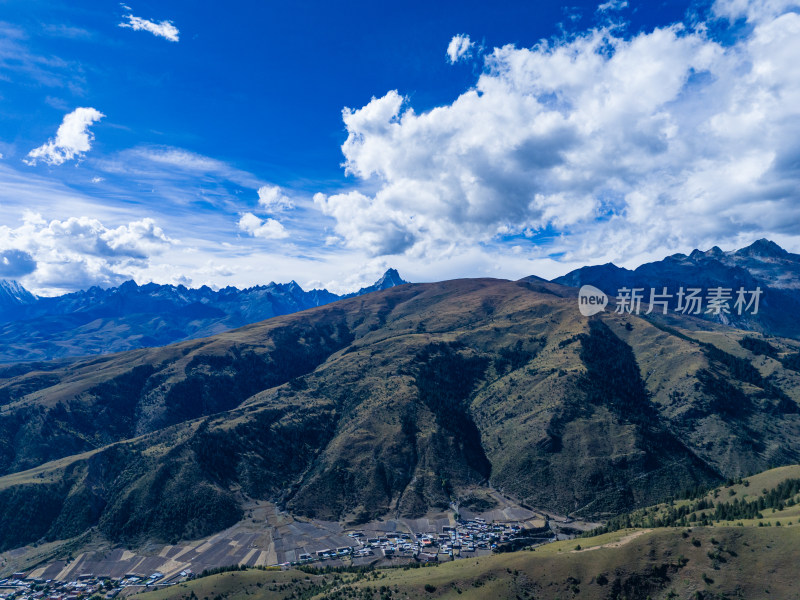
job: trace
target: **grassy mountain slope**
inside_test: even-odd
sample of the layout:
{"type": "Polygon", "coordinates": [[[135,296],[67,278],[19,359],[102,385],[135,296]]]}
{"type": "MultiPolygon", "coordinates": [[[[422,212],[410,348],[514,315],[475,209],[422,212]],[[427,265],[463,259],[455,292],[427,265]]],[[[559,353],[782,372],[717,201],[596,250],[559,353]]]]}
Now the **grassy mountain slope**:
{"type": "Polygon", "coordinates": [[[631,600],[686,598],[723,599],[765,597],[790,600],[798,599],[795,570],[800,542],[800,525],[778,528],[701,527],[688,529],[627,530],[583,540],[558,542],[536,550],[451,562],[436,567],[407,569],[397,568],[361,573],[308,573],[301,571],[252,571],[220,574],[139,596],[144,600],[188,600],[193,597],[225,600],[307,598],[320,600],[425,598],[496,599],[536,598],[541,599],[575,598],[604,600],[625,598],[631,600]]]}
{"type": "Polygon", "coordinates": [[[584,598],[588,599],[705,598],[797,598],[795,575],[800,526],[779,528],[694,528],[687,539],[677,530],[627,531],[582,541],[579,552],[575,541],[558,542],[539,550],[449,563],[436,568],[387,571],[375,582],[360,581],[322,594],[317,598],[381,598],[381,588],[392,590],[391,598],[510,598],[584,598]],[[365,587],[375,591],[364,595],[365,587]]]}
{"type": "Polygon", "coordinates": [[[579,315],[573,290],[552,283],[479,279],[403,286],[256,324],[206,339],[64,364],[9,367],[0,385],[0,466],[7,475],[0,479],[0,549],[44,539],[64,539],[94,526],[113,541],[129,543],[202,537],[238,521],[244,498],[273,500],[297,515],[359,523],[387,513],[414,516],[480,495],[487,483],[522,503],[599,519],[653,503],[678,491],[800,460],[799,374],[782,361],[797,352],[796,342],[771,339],[776,358],[758,355],[737,342],[746,334],[730,330],[698,331],[694,320],[655,321],[606,313],[588,321],[579,315]],[[31,514],[37,514],[36,527],[24,525],[31,514]]]}

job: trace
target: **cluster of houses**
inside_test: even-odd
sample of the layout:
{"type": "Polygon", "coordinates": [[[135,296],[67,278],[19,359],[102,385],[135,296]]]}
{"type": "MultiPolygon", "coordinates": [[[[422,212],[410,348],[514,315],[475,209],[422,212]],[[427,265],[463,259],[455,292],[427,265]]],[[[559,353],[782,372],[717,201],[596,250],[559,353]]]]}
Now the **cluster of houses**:
{"type": "Polygon", "coordinates": [[[191,570],[185,570],[165,581],[163,573],[158,572],[148,575],[130,573],[121,578],[101,575],[82,574],[70,581],[46,580],[29,577],[24,573],[14,573],[8,578],[0,580],[0,600],[78,600],[92,598],[111,600],[127,588],[140,588],[156,585],[171,585],[193,577],[191,570]]]}
{"type": "MultiPolygon", "coordinates": [[[[355,559],[365,557],[373,557],[391,559],[415,559],[421,562],[433,562],[492,553],[498,545],[512,541],[522,534],[523,528],[519,523],[488,523],[483,519],[477,518],[473,520],[461,520],[454,526],[443,526],[441,532],[423,532],[409,533],[387,532],[373,538],[361,531],[352,532],[348,534],[354,541],[353,545],[344,547],[321,549],[311,553],[300,554],[295,561],[278,565],[284,567],[307,563],[348,558],[355,559]]],[[[542,542],[551,540],[552,534],[549,530],[540,538],[542,542]]]]}
{"type": "MultiPolygon", "coordinates": [[[[300,564],[328,561],[350,562],[354,564],[363,564],[391,559],[405,559],[409,561],[432,562],[489,554],[501,545],[521,540],[530,540],[531,530],[526,530],[518,523],[487,523],[485,519],[460,520],[453,526],[442,526],[441,531],[408,533],[392,532],[382,533],[355,531],[348,534],[353,541],[351,545],[300,554],[295,561],[283,563],[272,567],[287,568],[300,564]]],[[[69,581],[46,580],[29,577],[24,573],[16,573],[5,579],[0,579],[0,600],[112,600],[119,595],[125,596],[143,589],[172,585],[195,577],[190,569],[166,577],[160,572],[149,574],[129,573],[122,577],[87,574],[80,575],[69,581]]],[[[535,534],[539,543],[553,540],[553,532],[547,526],[535,534]]]]}

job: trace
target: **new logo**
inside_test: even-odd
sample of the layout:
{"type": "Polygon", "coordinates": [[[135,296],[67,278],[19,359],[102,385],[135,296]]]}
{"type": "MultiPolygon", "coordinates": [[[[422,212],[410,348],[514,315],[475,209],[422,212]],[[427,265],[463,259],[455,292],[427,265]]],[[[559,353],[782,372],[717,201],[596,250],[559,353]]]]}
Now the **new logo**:
{"type": "Polygon", "coordinates": [[[583,285],[579,291],[579,309],[582,315],[588,317],[602,312],[608,304],[608,297],[602,290],[590,285],[583,285]]]}

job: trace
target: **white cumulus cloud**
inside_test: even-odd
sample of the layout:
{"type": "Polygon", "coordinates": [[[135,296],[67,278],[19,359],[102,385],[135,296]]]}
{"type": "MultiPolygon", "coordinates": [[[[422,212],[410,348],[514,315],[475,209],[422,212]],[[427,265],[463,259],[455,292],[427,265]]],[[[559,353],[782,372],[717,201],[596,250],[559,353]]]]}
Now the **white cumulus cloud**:
{"type": "Polygon", "coordinates": [[[129,14],[124,17],[127,21],[119,22],[119,27],[132,29],[135,31],[146,31],[158,37],[161,37],[172,42],[179,42],[179,31],[170,20],[164,20],[157,22],[129,14]]]}
{"type": "MultiPolygon", "coordinates": [[[[746,18],[751,26],[732,41],[717,41],[709,24],[664,26],[626,38],[616,25],[523,49],[510,45],[493,49],[475,86],[450,103],[418,114],[398,91],[391,91],[358,109],[342,111],[348,136],[342,147],[346,171],[363,182],[359,189],[315,198],[316,207],[334,219],[334,232],[348,246],[376,256],[404,253],[410,256],[437,257],[478,245],[510,242],[530,248],[543,243],[566,260],[613,259],[728,243],[760,235],[788,238],[800,232],[800,16],[798,2],[718,0],[712,18],[729,19],[746,18]]],[[[464,42],[455,42],[453,57],[464,42]]]]}
{"type": "Polygon", "coordinates": [[[289,235],[284,226],[277,220],[270,218],[263,220],[252,213],[245,213],[240,219],[238,223],[239,229],[254,237],[266,239],[282,239],[288,237],[289,235]]]}
{"type": "Polygon", "coordinates": [[[450,64],[454,64],[460,60],[467,58],[471,55],[471,50],[474,45],[470,40],[469,36],[465,34],[456,34],[451,40],[446,51],[448,60],[450,64]]]}
{"type": "Polygon", "coordinates": [[[258,204],[268,212],[275,212],[294,208],[294,204],[291,199],[287,197],[279,186],[265,185],[258,188],[258,204]]]}
{"type": "Polygon", "coordinates": [[[145,218],[111,228],[95,218],[85,216],[46,220],[38,213],[26,212],[19,227],[0,226],[0,255],[15,257],[15,268],[21,269],[26,263],[31,284],[38,289],[60,291],[86,288],[93,285],[109,286],[118,284],[131,277],[133,272],[148,265],[150,259],[165,252],[175,244],[151,218],[145,218]]]}
{"type": "Polygon", "coordinates": [[[752,22],[762,22],[765,20],[773,19],[788,12],[800,10],[800,4],[795,0],[715,0],[713,7],[713,11],[718,15],[734,20],[738,18],[743,17],[752,22]]]}
{"type": "Polygon", "coordinates": [[[618,11],[623,9],[628,6],[628,0],[609,0],[601,4],[597,8],[598,12],[618,11]]]}
{"type": "Polygon", "coordinates": [[[94,123],[106,116],[92,107],[80,107],[65,116],[62,123],[57,130],[56,137],[29,152],[24,162],[29,165],[35,165],[40,160],[51,165],[60,165],[67,161],[79,158],[86,152],[90,150],[94,136],[88,128],[94,123]]]}

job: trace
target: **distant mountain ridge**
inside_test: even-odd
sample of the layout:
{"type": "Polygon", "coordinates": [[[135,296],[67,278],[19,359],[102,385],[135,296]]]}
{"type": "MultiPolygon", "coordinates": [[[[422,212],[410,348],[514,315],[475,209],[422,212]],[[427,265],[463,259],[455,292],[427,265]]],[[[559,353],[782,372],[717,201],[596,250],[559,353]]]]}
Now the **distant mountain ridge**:
{"type": "Polygon", "coordinates": [[[665,286],[673,293],[680,287],[700,287],[706,290],[717,287],[752,290],[759,286],[763,291],[758,314],[728,314],[717,316],[702,314],[698,316],[704,319],[766,334],[800,339],[800,255],[789,252],[770,240],[761,239],[748,246],[734,251],[726,252],[715,246],[706,251],[694,250],[689,255],[675,254],[658,261],[644,264],[633,270],[616,266],[612,263],[583,267],[557,278],[553,282],[573,287],[592,285],[614,297],[622,287],[660,290],[665,286]]]}
{"type": "Polygon", "coordinates": [[[289,314],[324,305],[341,299],[360,295],[406,283],[395,269],[389,269],[375,284],[350,294],[338,295],[323,289],[304,290],[294,281],[284,284],[275,283],[243,289],[230,286],[216,291],[207,286],[197,288],[149,283],[141,286],[130,280],[117,287],[105,289],[97,287],[56,297],[36,297],[15,281],[0,280],[0,363],[52,359],[115,352],[155,346],[211,335],[276,316],[289,314]]]}
{"type": "MultiPolygon", "coordinates": [[[[376,283],[351,294],[338,295],[323,289],[305,291],[294,281],[284,284],[272,283],[245,289],[229,287],[215,291],[206,286],[197,289],[151,283],[140,286],[130,280],[116,288],[104,289],[98,287],[53,298],[37,298],[16,281],[0,281],[0,363],[47,360],[123,351],[165,345],[184,340],[208,336],[277,316],[284,315],[407,283],[395,269],[388,269],[376,283]]],[[[701,318],[748,330],[800,340],[800,255],[791,253],[770,240],[762,239],[744,248],[726,252],[715,246],[708,251],[695,250],[689,254],[675,254],[632,270],[609,264],[582,267],[552,281],[567,286],[594,285],[613,297],[623,287],[648,289],[667,287],[673,293],[680,287],[763,289],[758,314],[696,315],[701,318]]]]}

